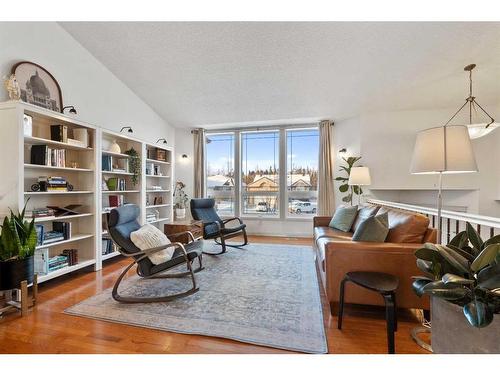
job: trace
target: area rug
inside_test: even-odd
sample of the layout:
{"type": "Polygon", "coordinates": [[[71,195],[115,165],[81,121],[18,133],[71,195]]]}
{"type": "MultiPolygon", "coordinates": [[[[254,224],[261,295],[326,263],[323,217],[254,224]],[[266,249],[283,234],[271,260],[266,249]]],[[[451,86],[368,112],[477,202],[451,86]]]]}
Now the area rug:
{"type": "MultiPolygon", "coordinates": [[[[282,245],[252,244],[242,249],[230,248],[227,253],[219,256],[203,255],[205,270],[196,274],[200,291],[192,295],[166,303],[122,304],[113,300],[109,289],[65,310],[69,314],[126,324],[186,334],[196,334],[226,338],[248,343],[306,353],[327,353],[327,347],[313,250],[309,247],[282,245]]],[[[134,275],[121,284],[120,294],[148,296],[176,292],[191,287],[189,279],[170,279],[144,280],[134,275]]],[[[206,243],[209,251],[217,250],[214,243],[206,243]]]]}

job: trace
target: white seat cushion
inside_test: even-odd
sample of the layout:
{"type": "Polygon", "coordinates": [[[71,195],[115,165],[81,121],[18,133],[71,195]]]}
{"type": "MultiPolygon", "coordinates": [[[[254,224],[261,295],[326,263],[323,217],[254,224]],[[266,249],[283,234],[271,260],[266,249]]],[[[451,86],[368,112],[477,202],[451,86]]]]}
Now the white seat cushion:
{"type": "MultiPolygon", "coordinates": [[[[145,250],[170,244],[171,242],[163,232],[151,224],[146,224],[136,231],[130,233],[130,237],[135,246],[141,250],[145,250]]],[[[171,259],[175,250],[174,246],[152,254],[147,256],[154,265],[159,265],[171,259]]]]}

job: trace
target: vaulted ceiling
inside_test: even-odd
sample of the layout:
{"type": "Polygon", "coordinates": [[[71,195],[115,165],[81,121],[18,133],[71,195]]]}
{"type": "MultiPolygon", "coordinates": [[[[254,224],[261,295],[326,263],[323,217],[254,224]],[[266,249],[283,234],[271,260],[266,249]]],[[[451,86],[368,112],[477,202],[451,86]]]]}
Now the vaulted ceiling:
{"type": "Polygon", "coordinates": [[[475,71],[475,91],[481,103],[500,104],[500,23],[400,23],[330,22],[313,23],[243,22],[220,23],[170,22],[148,23],[105,22],[99,23],[85,22],[71,23],[65,22],[60,25],[170,124],[180,127],[190,127],[202,125],[292,119],[329,118],[337,120],[376,110],[398,110],[455,107],[467,96],[468,80],[462,68],[469,63],[479,64],[475,71]]]}

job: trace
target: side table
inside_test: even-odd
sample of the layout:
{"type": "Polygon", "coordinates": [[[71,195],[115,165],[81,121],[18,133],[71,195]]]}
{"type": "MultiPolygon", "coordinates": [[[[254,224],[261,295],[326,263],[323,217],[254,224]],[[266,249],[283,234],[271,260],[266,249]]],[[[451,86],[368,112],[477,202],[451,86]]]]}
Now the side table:
{"type": "Polygon", "coordinates": [[[203,222],[200,220],[178,220],[164,224],[164,232],[171,241],[176,242],[180,242],[184,244],[189,243],[189,238],[188,234],[170,238],[170,234],[171,235],[182,232],[189,231],[193,234],[194,238],[203,237],[203,222]]]}

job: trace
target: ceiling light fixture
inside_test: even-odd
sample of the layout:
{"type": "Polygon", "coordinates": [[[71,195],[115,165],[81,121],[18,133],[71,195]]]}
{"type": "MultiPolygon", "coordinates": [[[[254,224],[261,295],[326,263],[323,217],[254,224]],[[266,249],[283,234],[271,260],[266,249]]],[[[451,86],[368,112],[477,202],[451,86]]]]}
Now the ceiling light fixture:
{"type": "Polygon", "coordinates": [[[129,133],[133,133],[133,131],[131,127],[129,126],[125,126],[127,127],[122,127],[120,131],[121,132],[122,132],[126,129],[128,129],[127,132],[129,133]]]}
{"type": "Polygon", "coordinates": [[[161,140],[163,144],[167,144],[167,140],[165,138],[161,138],[157,140],[156,143],[159,143],[161,140]]]}
{"type": "Polygon", "coordinates": [[[465,103],[460,107],[445,125],[448,125],[468,104],[469,110],[469,123],[467,126],[469,135],[471,139],[479,138],[485,136],[498,127],[499,127],[499,124],[495,122],[494,118],[488,114],[486,110],[478,103],[473,95],[472,71],[476,66],[476,64],[469,64],[463,70],[469,72],[469,96],[465,99],[465,103]],[[478,109],[482,112],[488,117],[488,122],[482,122],[474,123],[472,118],[473,112],[477,115],[478,109]]]}

